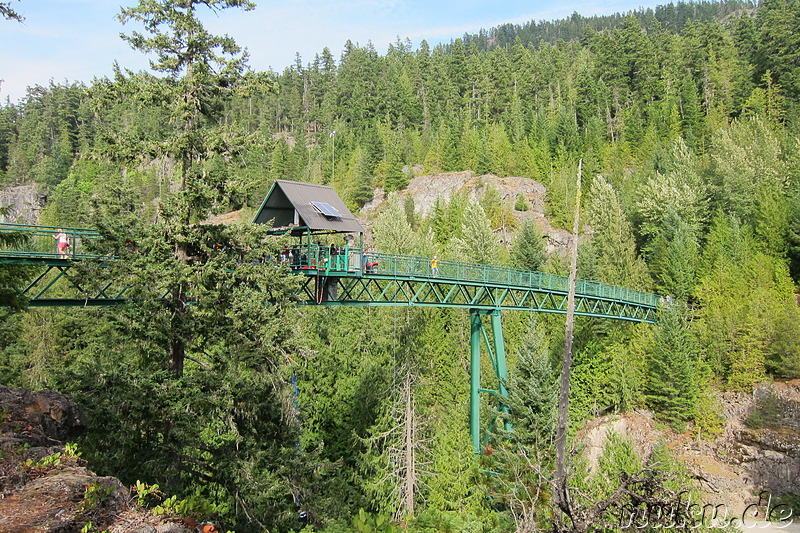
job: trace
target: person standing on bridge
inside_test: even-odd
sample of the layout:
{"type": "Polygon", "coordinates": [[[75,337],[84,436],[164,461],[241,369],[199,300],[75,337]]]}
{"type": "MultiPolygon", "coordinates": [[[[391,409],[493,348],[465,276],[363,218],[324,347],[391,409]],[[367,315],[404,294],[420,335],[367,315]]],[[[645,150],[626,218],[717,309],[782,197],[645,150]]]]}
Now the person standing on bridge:
{"type": "Polygon", "coordinates": [[[434,256],[430,262],[431,273],[433,277],[438,277],[439,275],[439,271],[438,264],[439,266],[439,261],[437,256],[434,256]]]}
{"type": "Polygon", "coordinates": [[[68,237],[66,233],[64,233],[63,229],[59,228],[57,234],[52,237],[56,240],[57,245],[57,249],[59,254],[59,258],[64,259],[68,258],[68,254],[67,250],[70,246],[68,237]]]}

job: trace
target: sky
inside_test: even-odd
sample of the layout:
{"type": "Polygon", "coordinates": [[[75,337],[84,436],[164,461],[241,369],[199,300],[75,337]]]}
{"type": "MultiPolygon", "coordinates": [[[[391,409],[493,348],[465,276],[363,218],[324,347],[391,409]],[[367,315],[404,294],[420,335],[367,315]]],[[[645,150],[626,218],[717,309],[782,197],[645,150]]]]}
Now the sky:
{"type": "MultiPolygon", "coordinates": [[[[245,12],[234,8],[213,13],[201,6],[199,14],[206,28],[216,35],[229,35],[250,53],[250,68],[259,71],[273,70],[279,72],[293,64],[297,53],[305,66],[327,46],[338,61],[347,39],[361,46],[371,42],[380,54],[385,54],[390,43],[409,38],[415,51],[423,39],[432,46],[505,23],[522,24],[530,21],[556,20],[577,12],[584,16],[603,15],[666,4],[668,0],[575,0],[571,2],[555,2],[547,0],[257,0],[255,11],[245,12]]],[[[23,23],[0,20],[0,102],[19,103],[31,86],[79,82],[90,84],[93,79],[111,76],[115,60],[122,67],[136,71],[148,69],[148,56],[133,50],[118,36],[136,28],[122,25],[116,18],[122,6],[131,7],[137,4],[136,0],[12,0],[10,6],[26,18],[23,23]]]]}

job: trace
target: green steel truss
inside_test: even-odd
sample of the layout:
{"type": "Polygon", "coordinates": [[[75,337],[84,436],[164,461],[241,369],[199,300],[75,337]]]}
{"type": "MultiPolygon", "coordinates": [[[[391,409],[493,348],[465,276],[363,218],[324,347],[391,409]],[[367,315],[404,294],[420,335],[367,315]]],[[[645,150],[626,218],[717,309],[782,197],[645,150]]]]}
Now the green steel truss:
{"type": "MultiPolygon", "coordinates": [[[[509,412],[502,400],[509,395],[506,388],[508,377],[501,320],[502,310],[520,310],[551,313],[566,313],[569,281],[566,277],[520,270],[442,260],[439,265],[439,273],[434,277],[428,258],[382,254],[346,247],[344,253],[332,255],[327,248],[308,243],[293,248],[294,262],[286,265],[303,278],[296,298],[300,305],[353,306],[416,306],[465,308],[470,310],[471,335],[470,339],[470,437],[475,454],[482,450],[481,430],[488,434],[495,427],[496,415],[509,412]],[[481,355],[485,350],[497,381],[497,387],[490,389],[481,387],[481,355]],[[497,401],[497,410],[489,423],[481,425],[481,394],[491,394],[497,401]],[[484,324],[484,316],[488,316],[491,324],[491,338],[484,324]]],[[[0,224],[0,231],[16,233],[28,237],[23,245],[0,247],[0,263],[30,269],[27,286],[9,287],[27,300],[29,306],[84,306],[117,305],[125,302],[126,285],[118,280],[95,280],[85,282],[71,271],[84,261],[103,262],[111,259],[84,253],[85,240],[99,237],[95,231],[76,228],[64,228],[71,242],[69,257],[58,255],[53,237],[58,228],[6,224],[0,224]]],[[[637,322],[656,323],[660,300],[658,296],[630,289],[583,280],[576,280],[575,314],[579,315],[637,322]]],[[[512,430],[506,418],[502,419],[504,431],[512,430]]]]}
{"type": "MultiPolygon", "coordinates": [[[[566,313],[568,293],[562,290],[549,290],[536,286],[506,286],[496,283],[486,283],[437,278],[405,277],[374,275],[365,275],[358,277],[319,274],[306,274],[298,295],[299,303],[308,305],[387,306],[406,305],[436,307],[454,307],[487,310],[521,310],[552,313],[566,313]]],[[[651,302],[646,303],[613,299],[592,294],[576,294],[576,315],[655,323],[657,305],[651,302]]]]}
{"type": "MultiPolygon", "coordinates": [[[[566,313],[567,293],[560,290],[549,290],[538,287],[511,286],[467,280],[463,281],[449,279],[371,275],[331,275],[317,271],[297,270],[303,277],[296,300],[300,305],[353,306],[391,306],[406,305],[428,307],[451,307],[486,310],[520,310],[553,313],[566,313]]],[[[116,305],[124,302],[125,286],[113,279],[89,286],[80,282],[73,270],[82,262],[98,258],[12,257],[0,255],[0,264],[11,264],[29,269],[29,282],[24,286],[10,287],[18,294],[28,299],[28,305],[33,307],[54,306],[116,305]]],[[[576,315],[653,323],[657,321],[657,305],[646,303],[612,299],[591,294],[576,294],[576,315]]]]}
{"type": "MultiPolygon", "coordinates": [[[[522,310],[565,314],[569,284],[567,277],[537,272],[445,260],[440,261],[438,275],[434,276],[428,258],[375,253],[347,247],[342,254],[331,255],[327,248],[311,244],[293,247],[295,261],[286,264],[295,273],[304,277],[297,298],[299,304],[344,305],[403,305],[464,308],[486,310],[522,310]]],[[[29,300],[29,305],[114,305],[123,300],[125,286],[117,280],[92,280],[91,288],[79,282],[69,270],[85,261],[106,262],[115,259],[86,253],[86,241],[98,238],[97,231],[78,228],[63,228],[71,243],[68,256],[58,255],[53,237],[58,228],[0,223],[0,232],[16,233],[28,237],[23,245],[0,247],[0,263],[23,266],[32,270],[31,282],[25,287],[12,287],[16,292],[29,300]]],[[[576,314],[581,315],[641,322],[656,322],[659,298],[655,295],[627,288],[585,280],[576,280],[576,314]]]]}
{"type": "Polygon", "coordinates": [[[10,286],[12,290],[26,301],[29,307],[86,306],[101,306],[118,305],[125,302],[124,294],[127,287],[116,280],[104,280],[99,283],[89,284],[76,276],[75,268],[83,259],[67,259],[34,257],[14,258],[0,256],[0,265],[11,264],[28,270],[28,282],[23,286],[10,286]]]}
{"type": "MultiPolygon", "coordinates": [[[[484,449],[490,433],[494,430],[498,413],[509,413],[502,399],[508,396],[507,384],[508,376],[501,320],[502,310],[522,310],[553,313],[566,313],[568,294],[564,289],[546,289],[541,286],[507,285],[497,282],[485,282],[436,278],[425,276],[403,276],[391,274],[367,274],[352,276],[346,273],[335,275],[321,271],[312,272],[304,271],[306,276],[298,293],[299,303],[307,305],[391,306],[404,305],[438,307],[456,307],[469,309],[471,326],[470,347],[470,438],[474,453],[478,454],[484,449]],[[496,388],[490,389],[482,387],[481,364],[481,351],[486,353],[498,383],[496,388]],[[488,422],[481,423],[481,394],[491,394],[497,402],[497,410],[488,422]],[[491,321],[491,340],[483,319],[487,314],[491,321]]],[[[577,284],[587,292],[575,294],[575,314],[579,315],[651,323],[657,320],[657,298],[642,299],[638,294],[628,300],[616,300],[594,294],[583,285],[577,284]]],[[[512,431],[505,416],[502,423],[504,432],[512,431]]]]}

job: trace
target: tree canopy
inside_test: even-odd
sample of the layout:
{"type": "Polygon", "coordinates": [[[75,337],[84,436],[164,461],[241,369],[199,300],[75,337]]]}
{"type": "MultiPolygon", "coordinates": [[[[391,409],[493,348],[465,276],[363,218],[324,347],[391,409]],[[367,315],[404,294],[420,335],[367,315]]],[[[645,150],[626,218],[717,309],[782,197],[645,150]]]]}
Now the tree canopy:
{"type": "MultiPolygon", "coordinates": [[[[800,378],[800,315],[796,295],[800,272],[800,171],[797,0],[682,2],[620,14],[504,25],[433,46],[399,39],[384,51],[348,41],[338,57],[327,48],[278,72],[253,72],[233,38],[212,35],[199,23],[199,10],[253,9],[247,0],[144,0],[121,11],[125,42],[151,58],[152,74],[117,67],[112,78],[30,87],[22,101],[0,106],[0,186],[34,184],[48,197],[39,222],[55,226],[95,226],[102,235],[95,250],[125,259],[111,265],[82,264],[80,282],[92,286],[109,273],[130,281],[128,304],[114,309],[24,309],[24,302],[0,291],[0,371],[9,385],[61,389],[86,406],[90,429],[79,443],[88,458],[126,483],[155,483],[189,509],[238,531],[392,531],[400,521],[411,531],[510,531],[557,526],[548,508],[551,479],[538,474],[551,468],[553,391],[565,337],[562,317],[503,312],[509,371],[510,413],[486,413],[514,423],[515,435],[493,432],[479,461],[467,445],[470,321],[464,309],[300,308],[291,299],[296,282],[285,267],[269,260],[285,242],[248,223],[216,224],[214,216],[235,213],[247,221],[277,178],[331,185],[355,213],[364,205],[369,249],[567,274],[567,244],[579,243],[578,276],[663,294],[659,325],[632,325],[579,317],[575,323],[569,435],[594,415],[644,407],[677,431],[704,433],[698,427],[719,415],[710,398],[714,389],[748,391],[762,380],[800,378]],[[412,180],[425,174],[447,193],[415,199],[412,180]],[[580,160],[583,179],[580,235],[570,235],[580,160]],[[533,179],[544,198],[506,188],[506,178],[533,179]],[[468,187],[451,190],[446,172],[462,172],[468,187]]],[[[611,497],[613,473],[624,472],[629,485],[647,465],[624,439],[614,437],[596,475],[575,466],[576,488],[611,497]]],[[[25,282],[27,271],[0,265],[0,288],[25,282]]],[[[0,15],[16,19],[13,2],[0,2],[0,15]]],[[[1,233],[0,248],[19,237],[1,233]]]]}

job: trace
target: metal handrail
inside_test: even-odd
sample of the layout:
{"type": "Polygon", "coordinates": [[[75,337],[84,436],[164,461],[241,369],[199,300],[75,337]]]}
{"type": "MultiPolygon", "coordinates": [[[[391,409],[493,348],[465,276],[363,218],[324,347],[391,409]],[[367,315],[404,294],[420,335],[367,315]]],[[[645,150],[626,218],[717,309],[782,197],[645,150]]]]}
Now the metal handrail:
{"type": "Polygon", "coordinates": [[[63,226],[56,227],[10,223],[0,223],[0,232],[18,234],[25,238],[22,245],[4,247],[0,244],[0,256],[6,256],[30,258],[55,258],[88,259],[99,257],[95,254],[84,253],[84,240],[100,239],[100,235],[96,230],[63,226]],[[70,245],[67,254],[58,252],[56,241],[53,237],[58,233],[59,229],[64,231],[68,238],[70,245]]]}
{"type": "MultiPolygon", "coordinates": [[[[424,257],[381,253],[348,247],[336,249],[316,244],[303,244],[285,248],[288,253],[279,253],[275,260],[284,262],[295,271],[323,272],[328,275],[347,274],[437,279],[462,282],[469,281],[506,287],[515,287],[567,294],[569,287],[569,277],[554,274],[488,265],[439,259],[438,275],[434,277],[430,264],[430,258],[424,257]]],[[[21,224],[1,223],[0,232],[12,232],[32,237],[22,246],[0,248],[0,256],[47,258],[60,258],[53,237],[60,228],[69,236],[71,245],[68,259],[90,259],[100,257],[95,254],[83,254],[84,239],[99,239],[98,231],[84,228],[38,226],[21,224]]],[[[660,296],[633,289],[578,278],[576,282],[576,294],[648,306],[658,307],[660,296]]]]}
{"type": "MultiPolygon", "coordinates": [[[[373,274],[380,275],[431,278],[456,281],[469,281],[513,287],[531,288],[567,294],[569,289],[569,277],[542,272],[447,260],[438,260],[438,276],[433,276],[429,258],[416,256],[408,256],[369,252],[369,256],[377,261],[378,265],[373,274]]],[[[660,300],[658,295],[628,288],[578,278],[576,282],[576,294],[657,307],[660,300]]]]}

